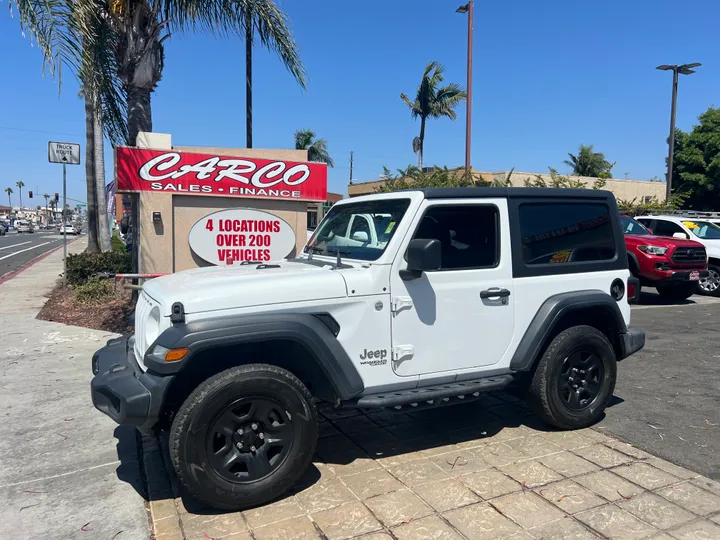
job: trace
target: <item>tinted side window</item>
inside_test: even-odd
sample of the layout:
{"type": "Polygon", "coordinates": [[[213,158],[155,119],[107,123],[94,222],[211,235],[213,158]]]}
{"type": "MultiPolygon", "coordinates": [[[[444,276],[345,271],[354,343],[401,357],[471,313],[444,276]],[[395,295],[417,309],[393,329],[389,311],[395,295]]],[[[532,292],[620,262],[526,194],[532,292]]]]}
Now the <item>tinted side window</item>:
{"type": "Polygon", "coordinates": [[[601,203],[524,203],[519,206],[520,229],[522,244],[522,254],[524,262],[529,265],[542,264],[559,264],[575,262],[601,261],[613,259],[616,254],[615,237],[608,206],[601,203]]]}
{"type": "Polygon", "coordinates": [[[680,226],[675,223],[669,221],[661,220],[655,220],[655,226],[653,230],[654,234],[660,236],[665,236],[672,237],[674,233],[679,232],[685,234],[685,232],[680,226]]]}
{"type": "Polygon", "coordinates": [[[486,268],[496,266],[499,261],[498,214],[497,207],[489,205],[453,205],[451,206],[433,206],[426,211],[413,238],[436,239],[441,242],[442,250],[441,270],[452,270],[486,268]]]}

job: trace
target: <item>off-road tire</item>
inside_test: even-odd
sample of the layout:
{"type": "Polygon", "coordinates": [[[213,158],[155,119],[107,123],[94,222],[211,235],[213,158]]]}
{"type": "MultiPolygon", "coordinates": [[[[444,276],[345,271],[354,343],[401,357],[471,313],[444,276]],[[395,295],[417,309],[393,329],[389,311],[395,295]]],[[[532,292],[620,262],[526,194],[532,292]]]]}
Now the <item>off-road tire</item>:
{"type": "Polygon", "coordinates": [[[687,299],[700,291],[696,282],[689,282],[691,283],[686,283],[664,286],[658,286],[657,289],[659,295],[664,299],[671,301],[682,301],[687,299]]]}
{"type": "Polygon", "coordinates": [[[292,487],[311,463],[318,436],[317,412],[311,394],[302,382],[288,371],[272,365],[262,364],[251,364],[231,368],[208,379],[199,385],[182,404],[172,423],[169,439],[169,451],[172,463],[182,484],[198,499],[210,506],[226,510],[239,510],[263,504],[275,499],[292,487]],[[212,424],[229,405],[248,396],[275,400],[285,408],[291,423],[292,440],[288,454],[277,468],[264,477],[248,483],[235,483],[226,479],[211,466],[207,447],[212,424]]]}
{"type": "Polygon", "coordinates": [[[567,430],[580,429],[594,424],[601,418],[606,407],[614,392],[617,374],[617,364],[614,349],[604,334],[594,327],[581,325],[564,330],[555,337],[545,351],[538,364],[529,387],[527,397],[529,404],[540,417],[548,423],[558,428],[567,430]],[[598,356],[603,368],[603,375],[597,396],[585,410],[575,411],[568,408],[561,398],[558,381],[563,364],[569,356],[578,351],[587,351],[598,356]]]}
{"type": "MultiPolygon", "coordinates": [[[[702,294],[708,296],[716,297],[720,297],[720,287],[716,287],[714,290],[710,291],[703,290],[701,287],[698,287],[698,291],[702,294]]],[[[713,264],[709,264],[707,269],[715,275],[720,275],[720,266],[713,264]]]]}

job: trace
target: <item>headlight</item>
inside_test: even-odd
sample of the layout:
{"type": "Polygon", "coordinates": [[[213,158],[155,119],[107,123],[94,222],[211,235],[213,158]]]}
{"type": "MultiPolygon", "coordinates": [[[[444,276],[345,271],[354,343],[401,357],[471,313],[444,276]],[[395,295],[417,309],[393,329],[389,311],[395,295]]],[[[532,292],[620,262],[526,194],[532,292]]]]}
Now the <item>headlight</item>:
{"type": "Polygon", "coordinates": [[[653,255],[665,255],[669,248],[664,247],[645,245],[639,245],[638,249],[648,254],[653,255]]]}

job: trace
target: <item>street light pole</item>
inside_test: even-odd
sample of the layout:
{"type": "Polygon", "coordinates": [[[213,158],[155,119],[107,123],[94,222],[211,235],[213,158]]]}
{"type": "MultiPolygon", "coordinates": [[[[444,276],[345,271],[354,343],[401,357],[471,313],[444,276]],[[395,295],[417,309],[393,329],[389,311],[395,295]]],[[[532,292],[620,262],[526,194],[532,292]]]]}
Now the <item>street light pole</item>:
{"type": "Polygon", "coordinates": [[[693,64],[673,65],[661,65],[655,69],[666,71],[673,70],[673,80],[671,110],[670,127],[668,158],[666,180],[666,200],[669,200],[672,193],[672,177],[674,154],[675,128],[676,118],[676,111],[677,97],[679,74],[687,75],[695,73],[693,69],[702,65],[699,63],[691,63],[693,64]]]}
{"type": "Polygon", "coordinates": [[[474,0],[470,0],[467,4],[459,7],[456,11],[459,13],[466,13],[468,17],[468,37],[467,41],[468,45],[467,56],[467,81],[466,90],[467,94],[466,103],[466,135],[465,166],[466,174],[469,178],[471,167],[470,163],[471,147],[471,133],[472,111],[472,74],[473,52],[473,40],[474,28],[473,24],[474,16],[474,0]]]}

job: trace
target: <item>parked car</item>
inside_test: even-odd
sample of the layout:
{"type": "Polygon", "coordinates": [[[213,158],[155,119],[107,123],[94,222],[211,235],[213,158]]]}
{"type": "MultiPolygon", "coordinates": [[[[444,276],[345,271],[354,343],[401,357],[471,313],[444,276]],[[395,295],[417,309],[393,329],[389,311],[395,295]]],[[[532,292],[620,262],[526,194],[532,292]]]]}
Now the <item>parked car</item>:
{"type": "MultiPolygon", "coordinates": [[[[291,488],[311,463],[318,435],[318,400],[339,407],[414,411],[478,400],[485,393],[517,385],[537,414],[551,425],[563,430],[584,428],[598,421],[612,396],[618,372],[616,363],[644,347],[645,333],[629,326],[638,283],[630,274],[615,197],[607,191],[540,188],[447,188],[405,191],[347,199],[333,205],[299,256],[288,260],[189,270],[145,281],[135,311],[135,334],[113,339],[93,355],[91,393],[94,406],[120,424],[136,426],[143,432],[169,428],[170,457],[182,485],[206,504],[223,509],[243,509],[272,501],[291,488]],[[367,215],[385,216],[364,230],[352,230],[350,223],[367,215]],[[558,255],[552,264],[536,261],[546,254],[577,252],[580,260],[558,255]]],[[[478,427],[471,411],[457,411],[469,428],[478,427]]]]}
{"type": "Polygon", "coordinates": [[[641,286],[655,287],[661,296],[670,300],[684,300],[698,292],[698,282],[708,277],[706,249],[699,242],[669,237],[656,236],[642,224],[628,216],[623,215],[621,218],[630,268],[633,275],[639,279],[641,286]]]}
{"type": "Polygon", "coordinates": [[[705,246],[708,258],[708,276],[699,280],[699,290],[703,294],[720,297],[720,226],[707,220],[674,216],[644,216],[636,218],[639,222],[652,230],[655,235],[683,239],[691,239],[705,246]]]}
{"type": "Polygon", "coordinates": [[[30,233],[34,233],[35,229],[34,230],[34,226],[31,222],[18,220],[15,223],[15,228],[18,233],[26,232],[30,233]]]}
{"type": "Polygon", "coordinates": [[[67,224],[64,225],[60,227],[60,234],[68,234],[77,235],[78,233],[77,229],[73,225],[67,224]]]}
{"type": "Polygon", "coordinates": [[[8,232],[9,228],[9,224],[8,223],[4,221],[0,221],[0,235],[4,235],[8,232]]]}

